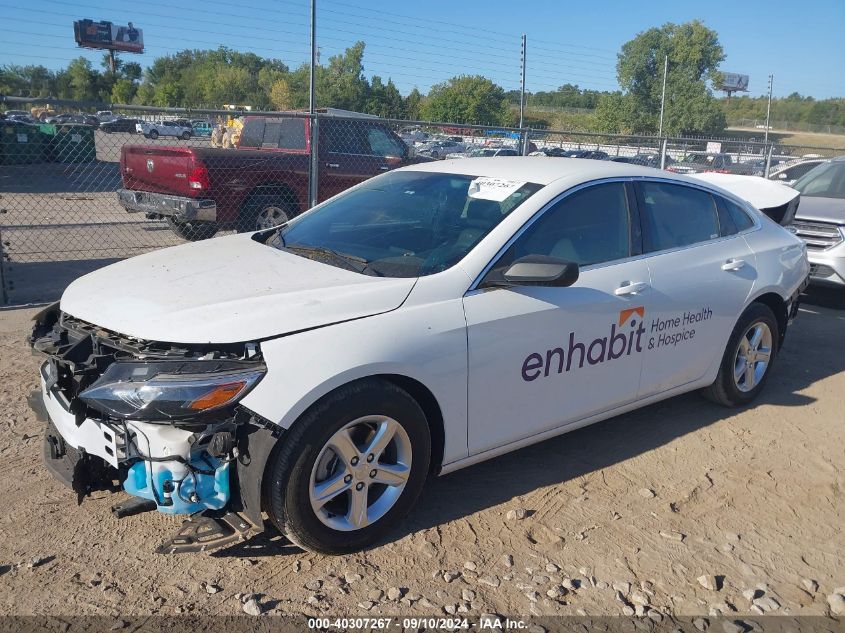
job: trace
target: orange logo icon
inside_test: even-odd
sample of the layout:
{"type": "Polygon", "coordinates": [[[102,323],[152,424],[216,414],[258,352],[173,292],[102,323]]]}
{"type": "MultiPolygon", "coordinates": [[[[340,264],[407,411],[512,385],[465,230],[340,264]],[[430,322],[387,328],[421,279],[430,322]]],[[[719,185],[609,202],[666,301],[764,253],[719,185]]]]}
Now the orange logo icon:
{"type": "Polygon", "coordinates": [[[618,325],[621,326],[632,316],[635,314],[639,315],[641,319],[644,319],[645,309],[643,305],[638,307],[624,309],[620,311],[619,317],[619,321],[618,325]]]}

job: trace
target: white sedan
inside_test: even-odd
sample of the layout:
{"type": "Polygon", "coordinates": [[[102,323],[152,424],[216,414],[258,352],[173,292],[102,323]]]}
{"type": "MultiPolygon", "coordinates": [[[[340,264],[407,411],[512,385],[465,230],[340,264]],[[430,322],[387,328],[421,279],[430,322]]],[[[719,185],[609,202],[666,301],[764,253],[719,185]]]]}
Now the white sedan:
{"type": "Polygon", "coordinates": [[[82,496],[117,479],[135,499],[116,508],[119,515],[149,510],[188,514],[205,512],[214,529],[199,537],[196,516],[163,551],[210,548],[262,529],[265,514],[289,539],[307,549],[330,554],[358,551],[384,538],[411,509],[429,475],[442,474],[675,395],[699,389],[712,400],[727,406],[747,405],[765,388],[809,271],[804,243],[740,198],[710,183],[616,162],[518,156],[424,163],[383,174],[336,196],[278,228],[193,243],[135,257],[82,277],[67,287],[60,304],[38,315],[31,342],[46,355],[36,406],[47,418],[46,464],[82,496]]]}

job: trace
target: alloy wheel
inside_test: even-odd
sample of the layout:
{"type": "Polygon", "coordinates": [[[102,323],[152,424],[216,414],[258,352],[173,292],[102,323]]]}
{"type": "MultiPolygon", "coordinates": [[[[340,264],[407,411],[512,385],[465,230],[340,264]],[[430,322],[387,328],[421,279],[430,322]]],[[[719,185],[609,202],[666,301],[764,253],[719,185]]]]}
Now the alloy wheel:
{"type": "Polygon", "coordinates": [[[262,209],[259,213],[256,219],[256,225],[255,229],[259,231],[272,228],[284,223],[290,219],[288,213],[280,207],[276,206],[269,206],[262,209]]]}
{"type": "Polygon", "coordinates": [[[738,389],[743,392],[748,392],[755,388],[763,378],[770,364],[772,352],[772,331],[766,323],[759,321],[752,324],[746,331],[740,340],[734,363],[734,380],[738,389]]]}
{"type": "Polygon", "coordinates": [[[345,425],[332,435],[320,452],[312,469],[309,486],[309,496],[312,509],[321,522],[334,530],[351,531],[362,529],[379,520],[394,506],[404,491],[411,471],[412,447],[408,434],[396,420],[385,416],[374,415],[359,418],[345,425]]]}

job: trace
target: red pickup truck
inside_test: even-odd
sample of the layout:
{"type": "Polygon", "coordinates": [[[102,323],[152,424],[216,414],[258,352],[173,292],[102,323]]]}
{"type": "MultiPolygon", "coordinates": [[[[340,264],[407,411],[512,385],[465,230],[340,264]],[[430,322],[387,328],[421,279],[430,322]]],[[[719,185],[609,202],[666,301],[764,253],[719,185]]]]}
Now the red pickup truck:
{"type": "MultiPolygon", "coordinates": [[[[259,230],[280,224],[308,208],[308,181],[310,154],[310,120],[306,118],[247,117],[237,150],[205,147],[145,145],[127,145],[122,148],[120,163],[123,187],[117,191],[120,203],[130,213],[141,212],[152,218],[166,219],[174,232],[184,239],[197,240],[212,237],[220,228],[234,228],[241,232],[259,230]]],[[[319,123],[318,200],[322,201],[362,181],[385,171],[429,159],[413,156],[407,145],[385,124],[376,118],[363,120],[338,116],[321,119],[319,123]]]]}

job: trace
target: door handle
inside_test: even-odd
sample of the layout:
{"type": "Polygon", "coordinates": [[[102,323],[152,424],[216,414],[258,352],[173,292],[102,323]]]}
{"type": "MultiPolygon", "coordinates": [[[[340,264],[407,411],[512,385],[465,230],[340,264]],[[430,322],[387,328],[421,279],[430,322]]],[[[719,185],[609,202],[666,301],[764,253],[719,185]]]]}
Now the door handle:
{"type": "Polygon", "coordinates": [[[337,163],[326,163],[325,166],[329,168],[335,169],[340,167],[341,166],[337,163]]]}
{"type": "Polygon", "coordinates": [[[626,282],[615,290],[614,294],[618,296],[633,295],[641,292],[648,288],[648,284],[645,282],[626,282]]]}
{"type": "Polygon", "coordinates": [[[738,259],[728,259],[721,267],[723,271],[737,271],[744,267],[746,263],[744,260],[738,259]]]}

